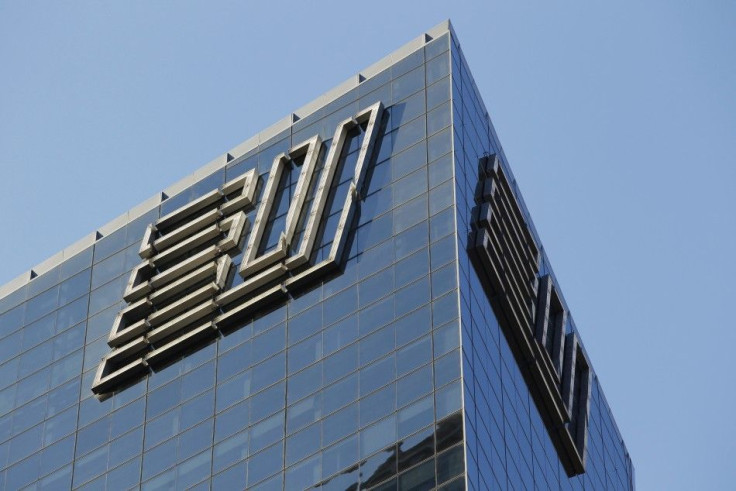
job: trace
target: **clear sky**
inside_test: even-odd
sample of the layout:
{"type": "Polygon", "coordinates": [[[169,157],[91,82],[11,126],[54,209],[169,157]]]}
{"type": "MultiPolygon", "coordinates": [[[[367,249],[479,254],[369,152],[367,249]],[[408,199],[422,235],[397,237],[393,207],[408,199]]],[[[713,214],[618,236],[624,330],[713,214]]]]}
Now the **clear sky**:
{"type": "Polygon", "coordinates": [[[326,91],[444,19],[450,17],[520,185],[636,467],[638,490],[734,489],[736,479],[736,324],[733,319],[736,227],[736,5],[730,0],[586,2],[405,2],[374,0],[366,2],[105,1],[49,2],[0,0],[0,284],[5,283],[326,91]]]}

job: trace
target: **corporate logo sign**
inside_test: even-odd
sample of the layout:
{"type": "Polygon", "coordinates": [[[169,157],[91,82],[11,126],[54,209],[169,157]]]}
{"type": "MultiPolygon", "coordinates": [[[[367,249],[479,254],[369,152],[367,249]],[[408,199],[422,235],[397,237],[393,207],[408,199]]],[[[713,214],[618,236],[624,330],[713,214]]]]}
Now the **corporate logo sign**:
{"type": "Polygon", "coordinates": [[[364,183],[367,168],[373,155],[383,110],[380,102],[337,124],[322,170],[316,173],[318,159],[323,143],[318,135],[294,146],[274,159],[251,227],[246,214],[254,210],[259,176],[254,169],[159,219],[147,228],[139,252],[143,260],[132,272],[124,296],[128,304],[116,317],[108,339],[111,350],[104,356],[97,370],[92,389],[95,394],[103,396],[177,357],[193,344],[243,320],[265,306],[294,292],[338,266],[347,242],[347,236],[364,183]],[[334,199],[334,181],[348,141],[357,129],[364,133],[333,239],[321,261],[311,260],[328,200],[334,199]],[[296,161],[302,164],[285,219],[276,245],[265,252],[262,247],[265,236],[272,236],[274,206],[279,186],[285,171],[296,161]],[[243,253],[238,273],[243,279],[237,286],[226,287],[233,268],[232,258],[243,253]]]}
{"type": "Polygon", "coordinates": [[[575,331],[566,332],[568,315],[553,279],[548,273],[540,277],[540,251],[501,163],[496,155],[486,155],[479,160],[479,180],[477,184],[468,251],[478,276],[512,350],[565,470],[570,477],[585,472],[585,463],[592,374],[589,363],[575,331]]]}

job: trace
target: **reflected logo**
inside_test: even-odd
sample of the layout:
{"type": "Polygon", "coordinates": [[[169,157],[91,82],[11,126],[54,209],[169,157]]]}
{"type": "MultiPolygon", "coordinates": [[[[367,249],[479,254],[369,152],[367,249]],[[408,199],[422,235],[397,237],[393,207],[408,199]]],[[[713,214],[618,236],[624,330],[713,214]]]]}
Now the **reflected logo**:
{"type": "Polygon", "coordinates": [[[124,296],[128,304],[116,317],[108,339],[111,351],[102,358],[91,389],[97,396],[103,396],[181,355],[195,343],[214,336],[221,330],[234,326],[268,304],[284,298],[339,266],[347,241],[357,202],[361,197],[367,169],[373,155],[383,110],[380,102],[337,124],[323,165],[319,165],[323,143],[319,136],[315,136],[276,156],[269,171],[257,210],[256,205],[259,177],[254,169],[161,218],[147,228],[139,252],[144,261],[132,271],[124,296]],[[287,186],[293,191],[285,217],[278,215],[277,202],[287,186]],[[324,221],[323,216],[333,200],[341,199],[339,189],[345,195],[342,209],[324,221]],[[336,182],[336,177],[350,175],[343,166],[355,161],[353,173],[344,183],[336,182]],[[333,229],[334,237],[320,241],[327,244],[317,249],[318,236],[333,229]],[[242,280],[233,283],[234,260],[243,253],[237,272],[242,280]],[[289,182],[292,167],[300,169],[296,184],[289,182]],[[354,159],[346,159],[354,142],[360,143],[354,159]],[[251,231],[247,215],[256,212],[251,231]],[[276,236],[274,245],[264,243],[276,236]]]}

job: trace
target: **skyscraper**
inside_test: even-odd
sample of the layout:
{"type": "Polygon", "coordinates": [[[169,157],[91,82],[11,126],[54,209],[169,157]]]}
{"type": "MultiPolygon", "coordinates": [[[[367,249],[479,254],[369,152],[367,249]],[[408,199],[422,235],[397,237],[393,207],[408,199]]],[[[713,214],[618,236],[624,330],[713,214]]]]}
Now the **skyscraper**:
{"type": "Polygon", "coordinates": [[[633,468],[570,313],[449,23],[443,23],[314,101],[0,289],[0,462],[4,488],[62,488],[333,489],[633,489],[633,468]]]}

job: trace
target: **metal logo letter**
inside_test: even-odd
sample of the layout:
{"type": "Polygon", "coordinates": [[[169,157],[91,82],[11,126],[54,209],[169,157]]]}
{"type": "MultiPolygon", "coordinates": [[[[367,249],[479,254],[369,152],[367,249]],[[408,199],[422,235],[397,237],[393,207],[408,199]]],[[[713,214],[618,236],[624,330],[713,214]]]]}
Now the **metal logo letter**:
{"type": "Polygon", "coordinates": [[[159,219],[147,228],[138,254],[145,260],[133,269],[124,296],[128,305],[117,315],[108,338],[111,351],[102,358],[91,390],[100,397],[181,354],[185,348],[203,338],[212,336],[275,299],[282,297],[339,265],[347,239],[347,230],[351,224],[377,137],[383,109],[379,102],[338,124],[317,183],[313,181],[322,142],[316,135],[274,158],[255,217],[252,231],[248,234],[248,214],[255,206],[258,177],[254,169],[159,219]],[[364,136],[334,236],[326,256],[315,264],[310,264],[320,224],[349,132],[358,126],[364,131],[364,136]],[[303,162],[277,245],[272,250],[259,254],[282,175],[289,162],[303,157],[303,162]],[[239,273],[244,279],[239,285],[227,289],[233,258],[240,253],[243,246],[244,250],[239,273]],[[300,216],[305,227],[297,244],[295,239],[300,216]],[[315,191],[312,200],[306,198],[311,188],[315,191]]]}

